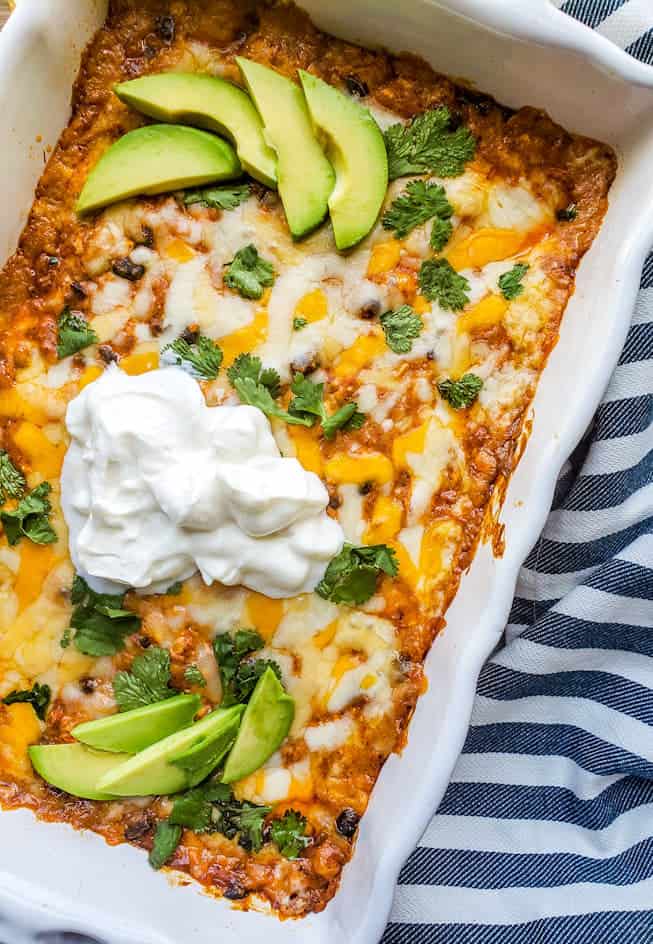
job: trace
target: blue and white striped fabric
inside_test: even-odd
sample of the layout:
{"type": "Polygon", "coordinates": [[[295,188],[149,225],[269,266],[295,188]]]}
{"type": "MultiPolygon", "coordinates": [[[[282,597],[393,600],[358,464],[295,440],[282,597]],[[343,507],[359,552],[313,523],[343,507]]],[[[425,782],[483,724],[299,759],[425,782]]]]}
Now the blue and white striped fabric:
{"type": "MultiPolygon", "coordinates": [[[[621,359],[587,436],[565,465],[546,529],[522,569],[504,645],[482,671],[467,742],[439,810],[400,876],[393,914],[381,944],[651,944],[653,938],[653,253],[647,260],[632,324],[621,359]]],[[[568,0],[557,5],[643,60],[653,63],[653,0],[568,0]]]]}

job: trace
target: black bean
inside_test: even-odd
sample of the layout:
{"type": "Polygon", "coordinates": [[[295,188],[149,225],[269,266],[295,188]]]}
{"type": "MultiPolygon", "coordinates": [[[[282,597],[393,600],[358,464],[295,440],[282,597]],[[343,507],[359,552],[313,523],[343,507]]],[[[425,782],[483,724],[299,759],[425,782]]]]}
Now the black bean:
{"type": "Polygon", "coordinates": [[[358,311],[358,316],[364,319],[369,320],[377,317],[381,311],[381,303],[377,300],[371,300],[364,304],[358,311]]]}
{"type": "Polygon", "coordinates": [[[118,361],[118,356],[114,350],[107,344],[99,345],[98,352],[100,357],[105,364],[109,364],[118,361]]]}
{"type": "Polygon", "coordinates": [[[150,227],[146,225],[141,225],[141,238],[137,242],[141,245],[151,248],[154,246],[154,232],[150,227]]]}
{"type": "Polygon", "coordinates": [[[328,503],[328,507],[333,510],[336,510],[341,507],[342,503],[341,497],[336,493],[330,495],[328,503]]]}
{"type": "Polygon", "coordinates": [[[184,340],[190,345],[196,344],[199,338],[200,334],[199,329],[191,329],[190,327],[186,327],[182,333],[180,337],[184,340]]]}
{"type": "Polygon", "coordinates": [[[156,18],[156,31],[159,37],[166,43],[171,43],[174,41],[176,29],[174,17],[171,15],[163,15],[156,18]]]}
{"type": "Polygon", "coordinates": [[[577,208],[576,204],[572,202],[566,207],[556,211],[556,217],[558,221],[569,222],[574,221],[577,217],[577,208]]]}
{"type": "Polygon", "coordinates": [[[230,900],[240,900],[246,897],[247,892],[244,886],[238,880],[232,880],[226,887],[224,891],[224,896],[230,900]]]}
{"type": "Polygon", "coordinates": [[[369,88],[366,82],[353,74],[345,76],[344,81],[348,91],[352,95],[358,97],[367,97],[369,94],[369,88]]]}
{"type": "Polygon", "coordinates": [[[351,808],[345,808],[339,815],[336,820],[336,828],[341,835],[348,839],[352,839],[356,832],[361,817],[351,808]]]}
{"type": "Polygon", "coordinates": [[[70,286],[72,290],[75,294],[81,298],[85,298],[87,296],[87,292],[80,282],[76,281],[72,281],[70,286]]]}
{"type": "Polygon", "coordinates": [[[374,486],[372,481],[366,481],[359,485],[358,490],[360,494],[364,496],[370,493],[374,486]]]}
{"type": "Polygon", "coordinates": [[[137,640],[138,644],[141,648],[145,649],[149,648],[152,644],[152,640],[146,635],[140,635],[137,640]]]}
{"type": "Polygon", "coordinates": [[[92,694],[97,687],[98,683],[96,679],[89,677],[84,677],[80,679],[79,684],[81,691],[86,694],[92,694]]]}
{"type": "Polygon", "coordinates": [[[125,826],[124,833],[125,840],[132,841],[141,838],[151,831],[153,823],[151,817],[146,814],[133,820],[125,826]]]}
{"type": "Polygon", "coordinates": [[[127,257],[113,261],[112,270],[115,275],[130,281],[137,281],[141,279],[145,272],[145,266],[134,263],[127,257]]]}

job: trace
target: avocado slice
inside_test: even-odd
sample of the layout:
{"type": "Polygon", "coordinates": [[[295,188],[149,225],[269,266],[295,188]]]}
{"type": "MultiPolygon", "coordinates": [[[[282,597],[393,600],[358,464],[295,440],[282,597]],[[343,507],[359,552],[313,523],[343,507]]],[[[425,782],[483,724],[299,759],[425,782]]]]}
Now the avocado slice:
{"type": "Polygon", "coordinates": [[[276,156],[265,140],[263,133],[263,123],[250,98],[245,91],[228,81],[207,74],[170,72],[145,76],[114,86],[115,94],[126,104],[159,121],[189,124],[222,134],[234,144],[242,166],[250,175],[269,187],[276,188],[276,156]]]}
{"type": "Polygon", "coordinates": [[[335,183],[335,174],[314,134],[305,99],[300,87],[275,71],[245,58],[236,57],[236,61],[263,121],[265,137],[277,154],[277,170],[278,188],[292,235],[296,238],[301,238],[319,225],[327,214],[328,200],[335,183]]]}
{"type": "Polygon", "coordinates": [[[336,185],[329,199],[329,209],[337,248],[344,251],[361,241],[373,228],[385,198],[388,182],[387,153],[382,133],[369,111],[359,103],[310,73],[298,70],[313,124],[327,141],[327,154],[336,172],[336,185]]]}
{"type": "Polygon", "coordinates": [[[295,713],[294,701],[286,692],[272,669],[268,668],[261,676],[247,705],[236,741],[227,759],[222,779],[226,784],[242,779],[260,768],[279,747],[289,732],[295,713]]]}
{"type": "Polygon", "coordinates": [[[242,172],[239,160],[230,144],[214,135],[197,129],[168,124],[153,124],[127,133],[109,147],[91,171],[79,196],[76,207],[78,213],[82,214],[138,194],[156,194],[192,186],[239,177],[242,172]]]}
{"type": "Polygon", "coordinates": [[[77,725],[71,732],[73,737],[90,747],[106,751],[136,753],[174,733],[191,725],[202,701],[198,695],[181,694],[149,705],[77,725]]]}
{"type": "Polygon", "coordinates": [[[50,745],[31,745],[28,750],[30,759],[35,770],[48,783],[74,796],[94,800],[110,800],[116,798],[107,792],[99,790],[97,786],[99,780],[119,767],[129,758],[129,754],[122,754],[99,752],[78,743],[67,743],[50,745]]]}
{"type": "Polygon", "coordinates": [[[194,786],[203,780],[220,761],[235,738],[244,709],[241,704],[225,709],[217,709],[186,729],[171,735],[131,757],[118,768],[112,769],[99,781],[98,788],[103,792],[121,796],[140,796],[172,794],[194,786]]]}

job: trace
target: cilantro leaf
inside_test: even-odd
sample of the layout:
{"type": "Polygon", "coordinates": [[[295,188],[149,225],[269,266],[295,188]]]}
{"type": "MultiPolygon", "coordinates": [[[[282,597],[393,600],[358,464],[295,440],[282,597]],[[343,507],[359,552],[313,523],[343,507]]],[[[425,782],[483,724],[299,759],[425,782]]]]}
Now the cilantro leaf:
{"type": "Polygon", "coordinates": [[[183,201],[186,206],[198,204],[217,210],[233,210],[248,198],[251,192],[248,184],[234,186],[212,187],[188,190],[184,196],[183,201]]]}
{"type": "Polygon", "coordinates": [[[281,672],[276,662],[261,659],[245,661],[247,656],[265,646],[263,638],[254,630],[238,629],[234,634],[224,633],[215,637],[213,645],[222,683],[223,695],[221,707],[227,707],[231,705],[246,702],[251,695],[258,680],[267,667],[271,667],[280,680],[281,672]]]}
{"type": "Polygon", "coordinates": [[[436,218],[433,223],[430,241],[431,248],[436,252],[440,252],[449,240],[453,231],[453,227],[449,219],[436,218]]]}
{"type": "Polygon", "coordinates": [[[98,657],[106,655],[113,655],[124,648],[125,637],[137,631],[141,624],[141,619],[136,613],[123,609],[124,595],[99,594],[93,591],[80,576],[76,575],[73,581],[71,596],[73,608],[70,624],[75,631],[74,641],[77,649],[87,655],[98,657]]]}
{"type": "Polygon", "coordinates": [[[259,358],[248,354],[242,354],[236,359],[227,372],[228,379],[238,394],[242,402],[258,408],[266,415],[280,419],[291,425],[312,426],[316,420],[305,416],[286,412],[276,403],[274,398],[280,394],[280,379],[278,373],[270,368],[264,369],[259,358]]]}
{"type": "Polygon", "coordinates": [[[62,359],[98,342],[99,338],[96,333],[89,325],[81,313],[72,311],[66,307],[61,313],[58,320],[57,337],[57,358],[62,359]]]}
{"type": "Polygon", "coordinates": [[[438,383],[438,389],[442,397],[455,409],[464,409],[470,407],[476,400],[483,385],[482,379],[473,373],[467,373],[456,381],[450,379],[446,379],[438,383]]]}
{"type": "Polygon", "coordinates": [[[240,293],[244,298],[257,299],[261,298],[264,288],[272,285],[275,280],[274,270],[272,264],[261,257],[253,244],[249,244],[237,252],[232,261],[227,265],[224,277],[224,282],[229,288],[240,293]]]}
{"type": "Polygon", "coordinates": [[[303,328],[309,324],[306,318],[300,317],[295,317],[293,320],[293,330],[297,331],[303,328]]]}
{"type": "Polygon", "coordinates": [[[312,842],[311,838],[305,834],[307,822],[305,817],[292,809],[288,809],[281,818],[273,820],[270,825],[270,834],[272,839],[277,845],[282,856],[289,859],[296,859],[301,851],[312,842]]]}
{"type": "Polygon", "coordinates": [[[195,665],[190,665],[185,668],[184,675],[184,679],[185,683],[191,686],[204,687],[207,685],[206,680],[200,669],[195,665]]]}
{"type": "Polygon", "coordinates": [[[422,263],[419,273],[419,281],[421,293],[430,301],[437,301],[443,309],[455,311],[462,309],[469,300],[470,285],[466,278],[455,271],[447,259],[427,259],[422,263]]]}
{"type": "Polygon", "coordinates": [[[2,703],[6,705],[21,703],[27,703],[31,704],[38,718],[43,721],[45,719],[51,696],[51,688],[46,684],[41,684],[37,682],[33,686],[31,690],[13,690],[2,699],[2,703]]]}
{"type": "MultiPolygon", "coordinates": [[[[408,183],[405,192],[395,199],[390,208],[382,218],[382,227],[395,231],[397,238],[401,239],[405,237],[415,228],[433,218],[438,223],[448,225],[448,239],[452,230],[451,224],[448,222],[453,214],[453,208],[447,199],[446,192],[441,185],[420,180],[413,180],[408,183]]],[[[445,230],[440,227],[440,240],[445,230]]]]}
{"type": "Polygon", "coordinates": [[[176,581],[167,588],[164,595],[173,596],[177,596],[181,594],[183,586],[183,581],[176,581]]]}
{"type": "Polygon", "coordinates": [[[323,578],[317,586],[315,591],[322,597],[336,603],[355,605],[364,603],[375,593],[379,575],[383,573],[394,577],[399,572],[395,551],[385,545],[357,546],[345,543],[342,550],[329,564],[323,578]]]}
{"type": "Polygon", "coordinates": [[[169,818],[171,824],[185,827],[197,833],[208,832],[214,825],[214,803],[228,803],[233,801],[233,794],[230,786],[215,780],[207,782],[176,797],[169,818]]]}
{"type": "Polygon", "coordinates": [[[338,430],[348,430],[361,428],[365,420],[365,414],[359,412],[355,401],[345,404],[332,414],[328,414],[323,402],[324,392],[324,383],[314,383],[300,373],[296,373],[291,386],[294,397],[289,406],[290,414],[306,418],[306,425],[314,425],[316,418],[321,423],[324,436],[328,439],[332,439],[338,430]]]}
{"type": "Polygon", "coordinates": [[[498,285],[505,299],[510,301],[516,298],[523,293],[524,289],[522,284],[522,280],[529,268],[528,264],[518,263],[510,270],[501,275],[498,281],[498,285]]]}
{"type": "Polygon", "coordinates": [[[395,124],[386,130],[384,135],[388,157],[389,180],[403,176],[430,172],[442,177],[452,177],[462,174],[466,164],[475,155],[476,141],[469,129],[463,126],[450,131],[451,117],[448,107],[443,106],[418,115],[407,125],[395,124]]]}
{"type": "Polygon", "coordinates": [[[211,380],[217,377],[223,358],[223,352],[215,342],[204,336],[200,335],[195,343],[191,344],[182,337],[165,346],[162,352],[165,361],[166,352],[170,352],[167,357],[173,363],[186,369],[193,376],[200,379],[211,380]]]}
{"type": "Polygon", "coordinates": [[[182,836],[182,830],[181,826],[171,824],[169,820],[158,821],[155,831],[152,850],[150,851],[148,859],[151,866],[157,870],[163,867],[175,852],[182,836]]]}
{"type": "Polygon", "coordinates": [[[114,695],[120,712],[145,706],[165,699],[176,694],[169,686],[170,676],[170,653],[166,649],[154,647],[134,659],[130,671],[118,671],[113,681],[114,695]]]}
{"type": "Polygon", "coordinates": [[[23,474],[15,467],[6,451],[0,449],[0,503],[4,503],[10,498],[20,498],[24,494],[26,483],[23,474]]]}
{"type": "Polygon", "coordinates": [[[418,337],[423,328],[423,322],[421,317],[415,313],[410,305],[405,304],[394,310],[387,311],[380,316],[380,322],[384,331],[386,342],[392,351],[398,354],[407,353],[411,351],[414,339],[418,337]]]}
{"type": "Polygon", "coordinates": [[[49,516],[51,512],[51,505],[48,496],[52,488],[48,482],[42,482],[39,486],[22,499],[13,511],[0,511],[0,520],[3,524],[9,545],[13,546],[19,542],[22,537],[26,537],[36,544],[50,544],[57,541],[57,536],[49,521],[49,516]]]}

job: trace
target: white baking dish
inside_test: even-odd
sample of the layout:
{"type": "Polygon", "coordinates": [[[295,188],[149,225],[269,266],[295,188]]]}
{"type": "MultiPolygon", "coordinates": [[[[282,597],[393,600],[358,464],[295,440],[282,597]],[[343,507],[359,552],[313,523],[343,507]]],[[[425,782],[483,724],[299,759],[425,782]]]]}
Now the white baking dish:
{"type": "MultiPolygon", "coordinates": [[[[540,383],[534,408],[535,420],[527,451],[510,484],[502,518],[506,526],[506,552],[496,561],[487,547],[481,547],[448,615],[448,624],[428,658],[429,689],[419,702],[405,752],[386,763],[363,822],[355,856],[345,871],[340,891],[324,913],[298,922],[280,922],[267,916],[240,913],[190,887],[173,888],[164,875],[149,870],[144,853],[127,846],[109,848],[99,837],[60,825],[39,823],[26,811],[3,813],[0,852],[0,938],[22,943],[38,931],[66,930],[87,933],[109,944],[201,944],[216,939],[222,944],[299,941],[303,944],[372,944],[381,936],[390,908],[397,874],[441,799],[464,738],[480,667],[499,639],[511,602],[518,568],[544,525],[559,467],[583,433],[602,394],[626,334],[643,259],[653,237],[653,70],[637,63],[542,0],[334,0],[302,0],[319,25],[346,38],[418,53],[443,72],[465,78],[509,105],[543,106],[562,125],[611,143],[619,152],[620,168],[605,223],[578,276],[577,289],[564,318],[560,340],[540,383]],[[13,923],[3,934],[3,919],[13,923]]],[[[106,0],[23,0],[0,39],[0,86],[2,90],[0,176],[5,182],[4,212],[0,221],[0,252],[6,257],[14,248],[43,165],[44,149],[54,144],[68,117],[70,91],[82,47],[105,16],[106,0]]]]}

